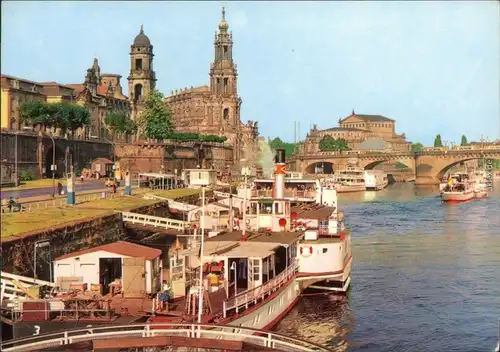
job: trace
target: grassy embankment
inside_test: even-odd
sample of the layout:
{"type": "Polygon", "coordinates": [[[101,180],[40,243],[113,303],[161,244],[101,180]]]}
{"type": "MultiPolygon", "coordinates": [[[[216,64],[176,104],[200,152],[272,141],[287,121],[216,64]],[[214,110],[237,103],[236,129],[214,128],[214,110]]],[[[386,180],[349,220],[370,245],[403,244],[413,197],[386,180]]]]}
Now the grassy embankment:
{"type": "MultiPolygon", "coordinates": [[[[2,214],[1,234],[2,238],[12,236],[43,229],[59,227],[64,224],[113,213],[115,211],[129,211],[133,209],[158,203],[160,201],[154,200],[149,200],[139,197],[123,197],[112,199],[90,201],[79,204],[75,206],[66,206],[62,207],[41,209],[37,211],[21,213],[10,213],[2,214]]],[[[176,199],[198,194],[201,190],[187,189],[177,189],[167,191],[155,192],[155,194],[169,198],[176,199]]]]}

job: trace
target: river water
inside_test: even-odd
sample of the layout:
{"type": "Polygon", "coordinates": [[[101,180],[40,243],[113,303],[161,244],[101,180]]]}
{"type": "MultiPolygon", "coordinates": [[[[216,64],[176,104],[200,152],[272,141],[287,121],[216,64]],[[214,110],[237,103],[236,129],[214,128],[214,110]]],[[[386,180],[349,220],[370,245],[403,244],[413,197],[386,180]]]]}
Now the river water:
{"type": "Polygon", "coordinates": [[[346,221],[353,231],[353,261],[351,289],[343,300],[331,295],[302,297],[296,306],[276,327],[276,331],[328,346],[335,351],[460,351],[468,352],[493,351],[498,338],[498,320],[500,316],[500,183],[496,182],[494,190],[488,199],[471,201],[460,204],[443,204],[438,196],[438,187],[417,187],[412,184],[396,184],[378,192],[366,192],[339,196],[339,203],[346,216],[346,221]]]}

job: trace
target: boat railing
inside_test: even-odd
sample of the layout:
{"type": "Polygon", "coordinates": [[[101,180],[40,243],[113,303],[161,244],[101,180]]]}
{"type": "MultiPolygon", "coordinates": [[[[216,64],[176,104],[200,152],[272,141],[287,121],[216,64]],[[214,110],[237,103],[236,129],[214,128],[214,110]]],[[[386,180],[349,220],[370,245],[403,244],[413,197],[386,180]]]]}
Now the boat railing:
{"type": "Polygon", "coordinates": [[[255,288],[249,289],[227,299],[223,303],[223,317],[226,318],[229,311],[234,309],[236,314],[243,311],[253,304],[255,304],[279,289],[282,285],[291,279],[298,271],[299,263],[297,259],[295,259],[292,264],[287,267],[287,268],[270,280],[263,284],[255,288]]]}
{"type": "MultiPolygon", "coordinates": [[[[315,190],[301,190],[295,189],[289,190],[291,189],[285,189],[284,191],[284,195],[285,197],[294,198],[313,198],[317,195],[315,190]]],[[[271,190],[262,189],[260,190],[252,190],[251,196],[254,197],[263,197],[272,198],[273,196],[273,191],[271,190]]]]}
{"type": "Polygon", "coordinates": [[[60,346],[89,341],[107,340],[117,349],[127,347],[120,340],[126,338],[147,338],[161,336],[182,337],[190,339],[210,339],[204,342],[208,345],[199,347],[209,348],[213,340],[221,341],[223,347],[223,341],[239,341],[259,347],[280,351],[329,351],[325,347],[303,340],[271,332],[238,326],[207,324],[174,324],[158,323],[156,324],[137,324],[96,327],[89,327],[85,329],[74,329],[61,331],[54,333],[42,334],[15,340],[3,341],[1,347],[4,352],[31,351],[45,349],[60,349],[60,346]]]}

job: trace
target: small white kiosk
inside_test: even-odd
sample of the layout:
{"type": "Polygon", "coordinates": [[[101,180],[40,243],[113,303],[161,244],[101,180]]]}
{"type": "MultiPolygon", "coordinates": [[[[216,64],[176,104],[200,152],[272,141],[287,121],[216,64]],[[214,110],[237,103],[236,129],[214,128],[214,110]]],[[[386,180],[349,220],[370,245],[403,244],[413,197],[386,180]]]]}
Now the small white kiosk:
{"type": "Polygon", "coordinates": [[[185,181],[187,177],[187,183],[188,187],[192,188],[209,187],[216,185],[217,181],[217,171],[213,169],[186,169],[182,172],[185,173],[184,179],[185,181]]]}

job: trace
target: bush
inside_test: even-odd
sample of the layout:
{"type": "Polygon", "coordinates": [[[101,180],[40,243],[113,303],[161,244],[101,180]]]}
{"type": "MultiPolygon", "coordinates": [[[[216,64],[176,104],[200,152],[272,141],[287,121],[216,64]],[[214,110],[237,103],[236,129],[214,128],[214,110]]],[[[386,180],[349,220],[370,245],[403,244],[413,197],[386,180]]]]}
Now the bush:
{"type": "Polygon", "coordinates": [[[20,180],[23,181],[30,181],[35,180],[35,174],[30,170],[28,171],[21,171],[20,174],[20,180]]]}

